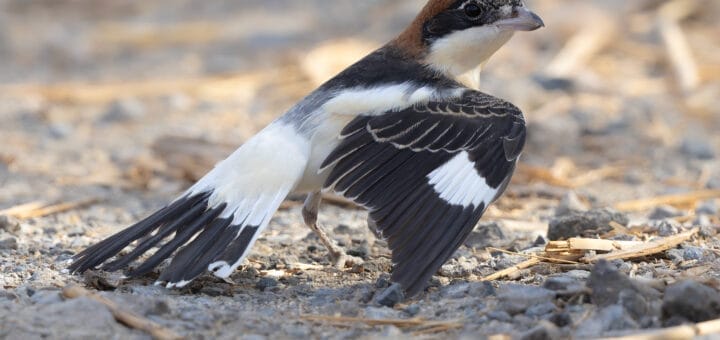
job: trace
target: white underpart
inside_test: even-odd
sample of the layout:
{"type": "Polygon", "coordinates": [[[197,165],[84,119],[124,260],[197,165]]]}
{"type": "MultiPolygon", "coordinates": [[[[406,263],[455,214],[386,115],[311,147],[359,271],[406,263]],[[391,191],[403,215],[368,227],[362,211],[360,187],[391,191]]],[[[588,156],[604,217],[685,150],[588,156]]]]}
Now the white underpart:
{"type": "Polygon", "coordinates": [[[458,77],[483,64],[501,47],[513,36],[513,31],[509,30],[504,30],[492,25],[486,25],[467,29],[451,33],[433,42],[426,60],[433,68],[450,75],[454,77],[458,77]]]}
{"type": "Polygon", "coordinates": [[[485,208],[490,204],[497,194],[497,189],[490,187],[485,179],[478,174],[474,166],[474,163],[470,161],[468,153],[463,151],[458,154],[446,163],[432,172],[427,176],[429,183],[440,196],[444,200],[450,204],[468,207],[472,205],[477,208],[482,202],[485,208]]]}
{"type": "MultiPolygon", "coordinates": [[[[248,226],[257,226],[258,228],[245,252],[236,262],[231,264],[221,261],[210,264],[208,268],[218,277],[226,278],[239,266],[256,239],[268,224],[272,216],[285,198],[299,183],[307,166],[311,148],[308,140],[297,132],[295,128],[277,120],[254,136],[227,158],[216,165],[214,169],[188,190],[189,195],[212,191],[209,201],[209,207],[215,207],[227,202],[227,206],[219,217],[224,218],[233,217],[232,225],[239,226],[235,238],[248,226]]],[[[180,288],[189,282],[171,283],[180,288]]]]}

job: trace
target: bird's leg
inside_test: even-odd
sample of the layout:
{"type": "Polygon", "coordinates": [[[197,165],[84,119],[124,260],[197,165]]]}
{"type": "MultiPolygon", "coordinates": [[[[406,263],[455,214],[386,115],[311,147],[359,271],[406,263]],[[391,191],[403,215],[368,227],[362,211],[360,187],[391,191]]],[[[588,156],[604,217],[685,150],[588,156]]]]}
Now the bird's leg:
{"type": "Polygon", "coordinates": [[[302,211],[303,218],[306,225],[318,236],[320,240],[329,252],[332,260],[337,268],[351,267],[356,264],[363,264],[363,259],[356,257],[347,255],[344,249],[339,246],[328,236],[323,227],[320,226],[317,221],[319,207],[321,200],[321,194],[318,192],[314,192],[309,194],[305,201],[302,211]]]}

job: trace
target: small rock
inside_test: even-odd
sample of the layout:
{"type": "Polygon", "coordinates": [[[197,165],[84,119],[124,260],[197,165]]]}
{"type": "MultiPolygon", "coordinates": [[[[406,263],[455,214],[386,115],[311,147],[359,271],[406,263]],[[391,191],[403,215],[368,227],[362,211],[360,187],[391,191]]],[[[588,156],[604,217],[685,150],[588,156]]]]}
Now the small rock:
{"type": "Polygon", "coordinates": [[[398,303],[404,300],[404,292],[401,286],[397,283],[393,283],[390,287],[386,288],[382,293],[380,293],[376,299],[377,303],[383,306],[390,307],[394,307],[398,303]]]}
{"type": "Polygon", "coordinates": [[[705,253],[704,249],[698,247],[690,246],[686,246],[688,247],[684,247],[683,254],[683,256],[684,260],[688,261],[695,260],[701,260],[705,257],[705,253]]]}
{"type": "Polygon", "coordinates": [[[372,319],[382,320],[387,319],[397,319],[397,313],[394,309],[386,307],[379,307],[369,306],[365,308],[364,313],[365,318],[372,319]]]}
{"type": "Polygon", "coordinates": [[[497,247],[501,247],[509,242],[507,234],[503,229],[504,229],[501,225],[495,222],[486,222],[484,223],[480,223],[472,232],[465,241],[465,245],[468,247],[478,249],[483,249],[490,246],[497,247]]]}
{"type": "Polygon", "coordinates": [[[592,302],[600,307],[606,307],[617,304],[622,306],[633,316],[634,320],[639,320],[645,316],[655,313],[653,301],[659,299],[659,293],[651,288],[642,285],[632,280],[626,275],[622,273],[614,266],[610,262],[604,261],[600,261],[594,267],[588,280],[587,285],[592,291],[591,298],[592,302]]]}
{"type": "Polygon", "coordinates": [[[555,90],[568,92],[572,92],[575,88],[575,84],[572,78],[568,78],[554,77],[543,75],[536,75],[531,78],[538,84],[546,91],[555,91],[555,90]]]}
{"type": "Polygon", "coordinates": [[[125,98],[113,102],[102,117],[100,122],[107,123],[126,122],[136,120],[145,115],[145,108],[143,103],[136,99],[130,98],[125,98]]]}
{"type": "Polygon", "coordinates": [[[585,212],[579,212],[557,217],[550,221],[548,232],[548,238],[551,240],[561,240],[579,236],[586,237],[590,237],[599,234],[603,234],[612,230],[608,223],[615,222],[624,226],[628,226],[629,220],[626,215],[610,209],[596,209],[585,212]]]}
{"type": "Polygon", "coordinates": [[[484,298],[496,295],[496,291],[494,287],[491,283],[486,281],[480,282],[474,282],[470,283],[470,287],[468,291],[468,296],[473,297],[480,298],[484,298]]]}
{"type": "Polygon", "coordinates": [[[264,291],[269,288],[275,287],[279,285],[279,281],[277,279],[269,277],[264,277],[259,279],[255,286],[258,290],[264,291]]]}
{"type": "MultiPolygon", "coordinates": [[[[699,215],[694,219],[693,224],[694,226],[705,227],[710,227],[713,225],[712,221],[709,216],[705,215],[699,215]]],[[[706,230],[701,229],[700,234],[701,236],[706,237],[715,236],[707,233],[707,232],[711,232],[710,229],[706,230]]]]}
{"type": "Polygon", "coordinates": [[[551,301],[555,296],[555,292],[547,289],[535,286],[515,284],[509,284],[501,287],[497,296],[500,301],[500,308],[511,314],[517,314],[525,312],[532,306],[551,301]]]}
{"type": "Polygon", "coordinates": [[[655,230],[659,236],[665,237],[675,235],[679,233],[682,229],[682,225],[678,222],[674,220],[670,219],[664,220],[656,220],[650,221],[649,226],[655,230]]]}
{"type": "Polygon", "coordinates": [[[662,313],[664,324],[668,326],[673,325],[687,321],[695,323],[715,319],[720,317],[720,293],[716,290],[710,287],[690,280],[675,283],[666,288],[662,306],[662,313]]]}
{"type": "Polygon", "coordinates": [[[578,338],[590,337],[595,338],[609,331],[620,330],[624,331],[638,329],[639,326],[621,305],[611,305],[601,309],[583,321],[578,327],[576,334],[578,338]]]}
{"type": "Polygon", "coordinates": [[[458,283],[456,284],[450,284],[446,286],[442,287],[440,293],[443,298],[452,299],[458,299],[466,297],[470,288],[470,283],[458,283]]]}
{"type": "Polygon", "coordinates": [[[529,317],[534,318],[541,317],[552,313],[556,311],[557,307],[552,301],[543,303],[531,306],[526,310],[525,315],[529,317]]]}
{"type": "Polygon", "coordinates": [[[560,327],[564,327],[573,324],[573,320],[571,315],[569,313],[565,312],[559,312],[554,314],[547,320],[560,327]]]}
{"type": "Polygon", "coordinates": [[[715,151],[707,138],[703,138],[696,136],[688,136],[683,139],[680,147],[680,151],[684,154],[688,156],[696,159],[705,160],[710,160],[715,158],[715,151]]]}
{"type": "Polygon", "coordinates": [[[0,230],[2,230],[11,233],[15,233],[19,231],[20,229],[20,221],[12,217],[4,215],[0,215],[0,230]]]}
{"type": "Polygon", "coordinates": [[[718,215],[720,212],[720,210],[717,205],[716,200],[709,200],[699,204],[696,209],[696,214],[701,215],[718,215]]]}
{"type": "Polygon", "coordinates": [[[49,126],[49,133],[51,137],[57,139],[61,139],[65,138],[73,133],[73,129],[70,125],[62,123],[54,123],[49,126]]]}
{"type": "Polygon", "coordinates": [[[407,314],[412,317],[416,316],[420,312],[421,308],[420,305],[416,304],[412,304],[405,308],[404,311],[407,314]]]}
{"type": "Polygon", "coordinates": [[[509,323],[513,321],[512,317],[508,312],[500,310],[493,310],[487,314],[488,318],[499,321],[509,323]]]}
{"type": "Polygon", "coordinates": [[[12,237],[1,240],[0,241],[0,250],[17,250],[19,247],[17,239],[13,237],[12,237]]]}
{"type": "Polygon", "coordinates": [[[33,304],[46,305],[51,304],[58,303],[63,301],[59,291],[45,290],[38,290],[30,299],[33,304]]]}
{"type": "Polygon", "coordinates": [[[345,235],[350,234],[352,233],[352,229],[348,226],[344,224],[339,224],[338,226],[334,228],[333,233],[337,235],[343,234],[345,235]]]}
{"type": "Polygon", "coordinates": [[[662,220],[680,216],[682,216],[682,212],[675,208],[671,206],[662,205],[657,207],[652,211],[648,217],[652,220],[662,220]]]}
{"type": "Polygon", "coordinates": [[[579,280],[565,275],[559,276],[553,276],[546,279],[543,285],[544,288],[554,291],[568,292],[581,291],[585,289],[585,284],[579,280]]]}
{"type": "Polygon", "coordinates": [[[519,336],[519,339],[524,340],[547,340],[562,339],[563,337],[560,331],[556,325],[550,322],[546,321],[541,321],[537,326],[524,333],[519,336]]]}
{"type": "Polygon", "coordinates": [[[569,191],[564,196],[555,210],[555,216],[561,216],[566,215],[572,213],[580,213],[588,210],[590,208],[584,203],[583,203],[574,191],[569,191]]]}

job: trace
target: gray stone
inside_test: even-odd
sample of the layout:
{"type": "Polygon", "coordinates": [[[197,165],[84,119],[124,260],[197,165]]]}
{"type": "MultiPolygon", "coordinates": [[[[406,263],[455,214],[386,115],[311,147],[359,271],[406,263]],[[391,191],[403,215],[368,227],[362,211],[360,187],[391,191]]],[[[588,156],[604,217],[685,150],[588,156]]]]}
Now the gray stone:
{"type": "Polygon", "coordinates": [[[40,290],[34,293],[30,298],[30,300],[33,304],[46,305],[63,302],[63,300],[61,296],[59,291],[47,290],[40,290]]]}
{"type": "Polygon", "coordinates": [[[713,147],[710,143],[708,139],[697,136],[686,136],[682,141],[680,147],[680,151],[684,154],[692,158],[703,160],[710,160],[715,158],[715,151],[713,147]]]}
{"type": "Polygon", "coordinates": [[[682,212],[675,208],[671,206],[662,205],[657,207],[649,214],[648,218],[652,220],[662,220],[675,217],[682,216],[682,212]]]}
{"type": "Polygon", "coordinates": [[[659,236],[665,237],[675,235],[679,233],[682,229],[682,225],[678,222],[674,220],[668,219],[666,220],[658,220],[650,221],[649,226],[655,230],[659,236]]]}
{"type": "Polygon", "coordinates": [[[700,203],[695,210],[697,215],[718,215],[720,212],[720,210],[717,205],[716,200],[710,200],[700,203]]]}
{"type": "Polygon", "coordinates": [[[522,334],[517,339],[524,340],[551,340],[560,339],[564,338],[560,331],[556,325],[550,322],[546,321],[541,321],[537,326],[522,334]]]}
{"type": "Polygon", "coordinates": [[[629,220],[626,215],[610,209],[596,209],[585,212],[578,212],[554,218],[550,222],[548,232],[548,238],[551,240],[561,240],[573,237],[590,237],[599,234],[603,234],[612,230],[608,223],[615,222],[624,226],[628,226],[629,220]]]}
{"type": "Polygon", "coordinates": [[[718,318],[720,315],[720,292],[710,287],[694,281],[688,280],[675,283],[666,288],[665,294],[662,305],[662,315],[664,324],[668,325],[672,325],[687,321],[696,323],[718,318]]]}
{"type": "Polygon", "coordinates": [[[555,216],[561,216],[566,215],[572,213],[580,213],[588,210],[590,208],[584,203],[583,203],[574,191],[570,191],[564,195],[559,204],[555,210],[555,216]]]}
{"type": "Polygon", "coordinates": [[[547,289],[559,292],[579,292],[585,290],[585,283],[575,278],[565,275],[560,275],[547,278],[543,284],[543,287],[547,289]]]}
{"type": "Polygon", "coordinates": [[[364,313],[365,318],[382,320],[385,319],[395,319],[398,317],[397,313],[394,309],[386,307],[379,307],[369,306],[365,308],[364,313]]]}
{"type": "Polygon", "coordinates": [[[499,308],[506,311],[511,314],[517,314],[522,313],[531,308],[529,307],[551,301],[555,298],[555,292],[541,287],[527,285],[513,284],[508,284],[501,287],[500,288],[497,296],[500,302],[499,308]]]}
{"type": "Polygon", "coordinates": [[[255,286],[258,290],[262,290],[263,291],[269,288],[275,287],[279,285],[279,283],[276,279],[268,277],[264,277],[259,280],[258,281],[255,286]]]}
{"type": "Polygon", "coordinates": [[[529,317],[534,317],[532,318],[544,316],[555,312],[557,308],[553,302],[547,302],[531,306],[526,310],[525,315],[529,317]]]}
{"type": "Polygon", "coordinates": [[[478,249],[483,249],[490,246],[497,247],[501,247],[509,243],[507,235],[508,234],[501,225],[496,222],[480,222],[464,242],[467,247],[478,249]]]}
{"type": "Polygon", "coordinates": [[[145,114],[145,108],[142,102],[133,98],[127,98],[114,101],[103,115],[100,122],[107,123],[112,123],[133,121],[142,118],[145,114]]]}
{"type": "Polygon", "coordinates": [[[513,321],[512,317],[508,312],[500,310],[493,310],[487,314],[488,318],[499,321],[509,323],[513,321]]]}
{"type": "Polygon", "coordinates": [[[583,321],[578,327],[575,335],[579,338],[590,337],[595,338],[609,331],[624,330],[632,330],[637,329],[640,327],[621,305],[610,305],[595,312],[583,321]]]}
{"type": "Polygon", "coordinates": [[[2,230],[11,233],[15,233],[19,231],[21,227],[20,225],[20,221],[12,217],[4,215],[0,215],[0,230],[2,230]]]}
{"type": "Polygon", "coordinates": [[[416,316],[421,310],[421,309],[420,305],[416,304],[411,304],[413,305],[410,305],[404,309],[405,313],[412,317],[416,316]]]}
{"type": "Polygon", "coordinates": [[[705,250],[701,248],[692,246],[688,246],[683,248],[683,256],[684,260],[688,261],[693,260],[702,260],[705,256],[705,250]]]}
{"type": "Polygon", "coordinates": [[[393,283],[392,285],[379,294],[375,301],[382,306],[390,307],[394,307],[398,303],[404,300],[404,292],[401,286],[397,283],[393,283]]]}
{"type": "Polygon", "coordinates": [[[11,237],[1,240],[0,241],[0,250],[17,250],[19,247],[17,239],[15,237],[11,237]]]}
{"type": "Polygon", "coordinates": [[[632,280],[626,275],[622,273],[612,264],[606,261],[600,261],[594,267],[588,280],[587,285],[591,290],[591,299],[593,303],[600,307],[606,307],[614,305],[618,305],[623,306],[635,320],[639,320],[645,316],[660,313],[656,309],[656,304],[652,303],[660,298],[660,294],[653,289],[640,284],[632,280]]]}

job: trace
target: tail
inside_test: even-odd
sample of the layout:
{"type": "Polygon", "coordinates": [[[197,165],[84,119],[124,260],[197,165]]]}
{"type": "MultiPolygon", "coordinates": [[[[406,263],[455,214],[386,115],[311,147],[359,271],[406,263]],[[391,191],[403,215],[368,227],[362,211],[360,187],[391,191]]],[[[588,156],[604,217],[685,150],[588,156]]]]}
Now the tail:
{"type": "Polygon", "coordinates": [[[159,248],[128,274],[134,277],[144,275],[168,258],[173,257],[170,265],[163,270],[158,281],[167,283],[168,288],[183,287],[207,269],[219,277],[226,278],[240,265],[261,232],[268,224],[273,214],[301,178],[307,164],[309,144],[290,127],[277,122],[262,131],[216,167],[178,199],[136,224],[88,248],[75,256],[69,270],[74,273],[98,267],[108,271],[123,269],[155,247],[159,248]],[[109,262],[107,261],[137,240],[137,245],[127,254],[109,262]]]}

